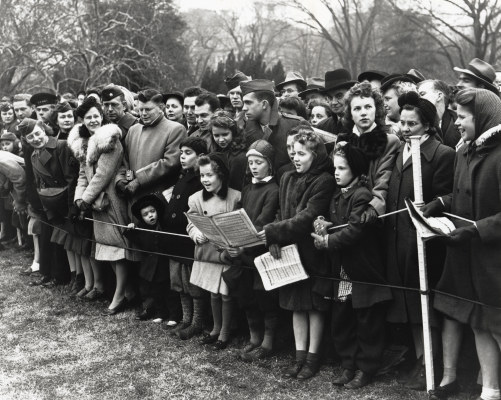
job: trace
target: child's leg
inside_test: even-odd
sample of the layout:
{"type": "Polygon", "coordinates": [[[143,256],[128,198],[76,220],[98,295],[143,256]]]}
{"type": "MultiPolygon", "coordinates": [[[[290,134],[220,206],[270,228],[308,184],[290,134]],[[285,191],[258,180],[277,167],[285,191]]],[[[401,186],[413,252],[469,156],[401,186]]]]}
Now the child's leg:
{"type": "Polygon", "coordinates": [[[253,348],[257,347],[261,344],[262,340],[261,335],[262,324],[262,320],[263,320],[261,311],[255,306],[251,306],[245,310],[246,316],[249,328],[250,338],[250,347],[253,348]]]}
{"type": "Polygon", "coordinates": [[[473,329],[475,336],[475,341],[482,374],[482,390],[481,399],[488,400],[495,400],[500,398],[498,375],[499,369],[499,354],[500,348],[499,344],[490,332],[481,330],[473,329]]]}
{"type": "Polygon", "coordinates": [[[34,255],[32,267],[32,271],[35,272],[39,270],[40,254],[39,239],[39,235],[33,235],[34,255]]]}
{"type": "Polygon", "coordinates": [[[443,358],[444,373],[440,386],[444,386],[448,384],[453,383],[456,379],[456,373],[463,333],[463,324],[445,317],[443,323],[442,336],[443,358]]]}
{"type": "Polygon", "coordinates": [[[104,293],[105,291],[105,284],[103,266],[100,262],[91,257],[82,257],[82,260],[87,260],[90,264],[92,270],[92,274],[94,279],[94,289],[98,290],[99,292],[104,293]]]}
{"type": "Polygon", "coordinates": [[[353,310],[356,316],[357,326],[356,332],[357,336],[358,350],[356,356],[356,364],[358,369],[372,376],[376,373],[380,365],[384,349],[385,333],[385,305],[377,304],[371,307],[353,310]]]}
{"type": "Polygon", "coordinates": [[[185,328],[178,331],[177,334],[182,340],[186,340],[196,335],[202,334],[204,320],[206,316],[206,311],[208,302],[204,294],[193,298],[193,316],[192,320],[191,325],[185,328]]]}
{"type": "Polygon", "coordinates": [[[221,332],[223,316],[222,315],[222,302],[221,295],[217,294],[211,293],[211,306],[213,318],[213,327],[210,333],[211,336],[219,336],[220,332],[221,332]]]}
{"type": "Polygon", "coordinates": [[[324,313],[316,310],[308,311],[309,317],[309,353],[313,353],[317,354],[319,352],[322,341],[324,325],[325,317],[324,313]]]}
{"type": "Polygon", "coordinates": [[[222,324],[220,332],[218,339],[223,342],[227,342],[229,339],[231,327],[232,319],[233,308],[234,303],[232,298],[229,296],[222,295],[222,324]]]}
{"type": "Polygon", "coordinates": [[[355,358],[356,358],[357,347],[356,326],[356,321],[354,312],[351,301],[346,301],[344,302],[334,302],[332,306],[331,333],[336,351],[341,358],[341,365],[343,369],[354,371],[357,369],[355,358]]]}

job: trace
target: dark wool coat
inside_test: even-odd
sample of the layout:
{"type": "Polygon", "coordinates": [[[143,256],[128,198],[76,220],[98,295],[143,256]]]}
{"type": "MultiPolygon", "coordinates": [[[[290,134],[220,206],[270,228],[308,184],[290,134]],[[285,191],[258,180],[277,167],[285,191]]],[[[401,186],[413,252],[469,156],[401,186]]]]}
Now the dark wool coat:
{"type": "Polygon", "coordinates": [[[454,123],[457,117],[456,113],[452,110],[446,109],[443,115],[441,123],[441,129],[443,144],[448,146],[454,149],[461,137],[460,133],[458,129],[454,123]]]}
{"type": "Polygon", "coordinates": [[[67,216],[70,208],[73,204],[73,199],[78,178],[79,164],[68,147],[66,141],[61,140],[59,141],[53,137],[49,137],[47,144],[43,149],[35,149],[31,155],[31,162],[33,170],[36,189],[47,188],[61,188],[67,186],[68,197],[65,209],[45,209],[47,216],[49,220],[56,218],[61,219],[67,216]]]}
{"type": "Polygon", "coordinates": [[[348,133],[343,133],[338,136],[338,142],[342,141],[346,141],[353,145],[361,148],[370,160],[368,176],[368,188],[372,191],[373,195],[370,205],[377,211],[378,215],[384,214],[386,209],[386,198],[390,176],[394,166],[396,153],[400,145],[400,141],[396,135],[388,133],[388,127],[382,127],[378,126],[372,131],[362,134],[359,136],[352,132],[348,133]]]}
{"type": "MultiPolygon", "coordinates": [[[[187,230],[188,221],[184,213],[189,210],[188,201],[189,197],[203,188],[198,170],[189,169],[191,170],[182,170],[178,181],[174,187],[171,198],[166,208],[162,221],[162,225],[166,231],[187,235],[186,228],[187,230]]],[[[188,237],[183,237],[171,236],[168,240],[164,251],[169,254],[173,254],[190,258],[194,258],[195,243],[188,237]]],[[[190,265],[194,262],[185,258],[180,258],[176,260],[184,264],[190,265]]]]}
{"type": "Polygon", "coordinates": [[[121,138],[122,145],[123,145],[128,132],[131,127],[136,124],[140,121],[139,119],[128,112],[126,112],[116,123],[119,127],[120,128],[122,133],[121,138]]]}
{"type": "Polygon", "coordinates": [[[229,181],[228,186],[233,189],[241,191],[244,184],[246,171],[247,167],[247,163],[246,150],[242,150],[238,151],[234,150],[226,151],[223,150],[222,152],[226,157],[228,163],[229,169],[229,181]]]}
{"type": "MultiPolygon", "coordinates": [[[[264,226],[268,245],[277,244],[281,247],[292,244],[297,244],[302,263],[308,275],[325,276],[330,272],[329,264],[321,252],[316,249],[310,234],[313,230],[313,223],[317,216],[326,215],[328,211],[329,205],[335,186],[335,180],[329,173],[325,172],[312,176],[304,189],[298,183],[303,176],[294,171],[285,173],[280,182],[279,195],[279,209],[276,222],[264,226]]],[[[318,278],[312,278],[289,285],[280,288],[280,307],[290,310],[311,310],[315,307],[312,297],[312,287],[318,278]]]]}
{"type": "MultiPolygon", "coordinates": [[[[163,282],[169,280],[169,257],[144,252],[138,269],[138,273],[141,278],[149,282],[163,282]]],[[[140,249],[145,251],[163,253],[168,236],[161,233],[148,232],[133,230],[123,232],[125,236],[140,249]]],[[[137,226],[139,228],[158,231],[163,231],[160,225],[153,227],[141,221],[137,226]]]]}
{"type": "MultiPolygon", "coordinates": [[[[419,288],[419,280],[417,246],[416,231],[407,211],[385,218],[385,227],[387,279],[390,284],[415,288],[419,288]]],[[[431,136],[420,146],[421,158],[422,183],[424,203],[428,203],[437,197],[449,193],[452,187],[455,151],[431,136]]],[[[406,197],[414,200],[414,191],[412,161],[411,156],[402,166],[404,143],[397,152],[397,159],[390,178],[387,200],[387,212],[395,211],[406,207],[404,201],[406,197]]],[[[388,310],[388,321],[396,323],[421,323],[421,308],[420,297],[419,293],[393,290],[394,300],[388,310]]],[[[426,242],[427,267],[429,287],[434,288],[442,273],[445,256],[445,247],[441,242],[431,240],[426,242]]],[[[437,323],[437,319],[431,321],[437,323]]]]}
{"type": "MultiPolygon", "coordinates": [[[[372,194],[365,186],[357,184],[344,193],[338,188],[331,201],[329,211],[329,219],[335,226],[349,223],[347,227],[339,229],[329,235],[328,244],[328,252],[331,265],[331,276],[340,278],[341,265],[351,280],[375,283],[384,283],[384,267],[382,253],[379,243],[378,237],[381,233],[381,229],[376,225],[360,224],[360,218],[372,198],[372,194]]],[[[391,300],[391,293],[389,288],[354,283],[352,287],[352,303],[354,308],[366,308],[380,302],[391,300]]],[[[337,298],[339,281],[326,280],[318,280],[315,290],[328,298],[337,298]]]]}
{"type": "Polygon", "coordinates": [[[343,129],[342,121],[338,119],[337,115],[332,115],[334,116],[329,117],[323,121],[318,124],[317,128],[334,134],[338,134],[343,131],[344,127],[343,129]]]}
{"type": "MultiPolygon", "coordinates": [[[[450,195],[443,197],[446,207],[446,211],[476,221],[480,236],[457,247],[448,247],[446,260],[443,274],[437,286],[438,290],[478,301],[501,308],[501,276],[500,272],[501,252],[501,138],[499,134],[486,140],[484,144],[475,149],[470,146],[463,146],[456,154],[453,191],[450,195]]],[[[434,303],[435,308],[452,318],[467,323],[474,306],[469,303],[443,295],[437,294],[434,303]]],[[[486,306],[482,311],[482,318],[476,320],[473,326],[501,333],[501,311],[486,306]]],[[[469,225],[471,224],[453,218],[456,227],[469,225]]]]}
{"type": "MultiPolygon", "coordinates": [[[[287,135],[289,131],[300,123],[303,119],[300,117],[287,114],[283,114],[273,111],[269,125],[272,132],[269,138],[265,138],[261,125],[258,121],[250,120],[246,121],[246,126],[244,130],[244,138],[246,146],[248,147],[255,141],[259,139],[265,139],[274,147],[275,151],[273,170],[278,171],[284,165],[290,163],[290,159],[286,149],[287,135]]],[[[282,177],[277,176],[277,180],[282,177]]]]}

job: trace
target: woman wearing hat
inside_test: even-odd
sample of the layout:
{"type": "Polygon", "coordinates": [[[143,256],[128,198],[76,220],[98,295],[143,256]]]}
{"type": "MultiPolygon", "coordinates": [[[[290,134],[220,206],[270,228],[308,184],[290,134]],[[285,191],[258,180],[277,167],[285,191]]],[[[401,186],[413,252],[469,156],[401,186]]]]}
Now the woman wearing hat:
{"type": "MultiPolygon", "coordinates": [[[[386,202],[386,213],[405,208],[405,198],[414,199],[414,187],[412,163],[410,152],[410,136],[420,136],[420,144],[423,197],[426,203],[435,198],[449,193],[452,189],[454,150],[443,144],[436,138],[438,118],[435,106],[427,100],[422,98],[415,92],[409,92],[400,96],[398,100],[400,107],[400,130],[405,141],[398,149],[395,163],[390,177],[386,202]]],[[[387,262],[387,279],[392,285],[419,288],[417,245],[416,233],[408,213],[399,213],[385,219],[385,231],[387,262]]],[[[420,295],[415,292],[393,290],[394,300],[388,309],[387,320],[393,323],[408,324],[411,329],[417,362],[412,372],[404,379],[398,380],[408,388],[421,390],[425,389],[421,308],[420,295]]],[[[441,275],[445,254],[445,248],[441,242],[427,242],[427,262],[429,286],[433,289],[441,275]]],[[[441,321],[435,313],[431,313],[431,324],[436,334],[441,321]]]]}
{"type": "MultiPolygon", "coordinates": [[[[68,143],[75,156],[80,161],[80,172],[74,198],[75,205],[79,208],[81,217],[91,210],[93,219],[108,223],[104,224],[94,222],[93,229],[96,242],[93,249],[95,260],[110,262],[116,275],[116,288],[111,304],[102,314],[106,315],[113,315],[125,309],[127,301],[125,296],[129,251],[125,249],[129,245],[119,228],[110,224],[128,225],[127,202],[117,195],[114,182],[114,178],[121,165],[123,157],[123,149],[120,142],[121,132],[120,128],[114,124],[109,124],[102,126],[103,112],[101,105],[90,95],[76,111],[77,116],[82,119],[83,123],[75,126],[70,133],[68,143]]],[[[97,265],[91,262],[91,268],[84,269],[86,276],[86,289],[90,292],[84,295],[90,300],[102,297],[104,290],[104,286],[101,268],[97,265]]]]}
{"type": "Polygon", "coordinates": [[[443,273],[437,285],[437,290],[464,298],[478,301],[489,306],[482,306],[456,298],[436,293],[433,307],[445,315],[442,333],[444,373],[440,386],[431,394],[437,398],[443,398],[454,393],[459,389],[456,377],[457,362],[461,346],[462,324],[469,324],[474,331],[476,346],[482,374],[482,390],[481,399],[500,399],[498,378],[501,341],[501,313],[499,261],[501,257],[501,160],[501,101],[497,95],[485,89],[464,89],[456,95],[458,117],[456,122],[466,143],[456,153],[453,188],[450,193],[431,202],[422,209],[425,216],[438,215],[445,211],[476,222],[472,224],[459,219],[453,219],[456,228],[447,239],[447,253],[443,273]]]}

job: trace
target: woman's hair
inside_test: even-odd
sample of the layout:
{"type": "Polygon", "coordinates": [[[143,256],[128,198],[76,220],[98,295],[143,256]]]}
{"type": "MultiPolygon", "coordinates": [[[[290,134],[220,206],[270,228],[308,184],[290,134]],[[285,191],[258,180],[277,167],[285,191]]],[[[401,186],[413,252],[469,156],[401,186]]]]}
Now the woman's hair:
{"type": "Polygon", "coordinates": [[[294,143],[299,143],[304,146],[313,153],[314,157],[317,157],[319,153],[319,147],[325,148],[322,138],[313,131],[309,129],[300,129],[294,137],[294,143]]]}
{"type": "Polygon", "coordinates": [[[62,103],[58,103],[51,114],[50,117],[51,122],[56,126],[57,126],[58,116],[59,113],[65,113],[69,111],[73,111],[73,116],[76,122],[76,120],[77,116],[75,111],[68,102],[64,102],[62,103]]]}
{"type": "Polygon", "coordinates": [[[227,111],[221,110],[216,110],[212,116],[210,120],[210,129],[212,130],[213,127],[217,127],[223,129],[227,129],[231,131],[232,137],[232,141],[230,145],[230,150],[245,150],[246,148],[242,135],[239,135],[236,122],[227,111]]]}
{"type": "Polygon", "coordinates": [[[223,183],[223,185],[227,184],[228,182],[229,177],[225,170],[224,169],[217,161],[213,159],[208,155],[201,155],[198,159],[197,163],[199,167],[209,165],[211,165],[214,172],[219,178],[223,183]]]}
{"type": "Polygon", "coordinates": [[[436,126],[438,122],[439,121],[429,121],[425,116],[422,109],[414,105],[409,104],[405,104],[402,108],[401,110],[415,111],[421,123],[421,124],[425,125],[428,124],[429,126],[428,130],[425,132],[430,135],[434,135],[437,134],[437,130],[436,126]]]}
{"type": "Polygon", "coordinates": [[[326,112],[327,117],[331,117],[333,113],[332,110],[327,102],[319,100],[313,100],[309,105],[309,109],[312,111],[314,107],[321,107],[325,109],[325,114],[326,112]]]}
{"type": "Polygon", "coordinates": [[[385,114],[383,98],[379,90],[372,87],[370,83],[364,82],[352,86],[345,96],[345,107],[343,120],[343,124],[350,133],[354,125],[353,118],[351,112],[351,103],[354,97],[373,98],[374,100],[376,110],[375,117],[375,123],[379,126],[385,125],[385,114]]]}
{"type": "Polygon", "coordinates": [[[8,102],[3,102],[1,103],[0,104],[0,111],[3,112],[9,112],[7,111],[12,110],[14,113],[14,109],[12,104],[8,102]]]}
{"type": "Polygon", "coordinates": [[[306,108],[302,100],[297,97],[293,96],[289,97],[287,97],[280,100],[279,105],[279,106],[284,108],[289,109],[295,110],[297,115],[305,119],[307,119],[307,113],[306,108]]]}
{"type": "Polygon", "coordinates": [[[475,106],[475,100],[476,94],[475,90],[467,89],[463,89],[465,90],[460,90],[457,94],[455,98],[455,102],[465,108],[472,114],[474,114],[475,106]]]}

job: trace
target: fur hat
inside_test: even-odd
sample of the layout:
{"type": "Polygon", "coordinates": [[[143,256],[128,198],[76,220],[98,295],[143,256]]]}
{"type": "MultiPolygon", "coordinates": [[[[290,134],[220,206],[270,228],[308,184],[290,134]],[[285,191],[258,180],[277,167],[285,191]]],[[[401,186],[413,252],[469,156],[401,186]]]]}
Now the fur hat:
{"type": "Polygon", "coordinates": [[[159,220],[165,209],[165,205],[163,201],[155,194],[149,194],[140,198],[132,205],[131,210],[132,214],[140,221],[142,221],[141,210],[146,207],[151,206],[156,209],[158,216],[159,220]]]}
{"type": "Polygon", "coordinates": [[[102,115],[102,108],[95,97],[93,96],[88,96],[83,102],[76,110],[76,115],[81,118],[84,118],[85,114],[93,107],[97,108],[100,112],[102,115]]]}
{"type": "Polygon", "coordinates": [[[272,171],[273,162],[275,153],[273,146],[267,141],[263,139],[258,139],[250,145],[248,150],[246,154],[246,157],[253,155],[261,157],[265,159],[268,163],[271,171],[272,171]]]}
{"type": "Polygon", "coordinates": [[[398,98],[398,104],[400,108],[400,112],[405,105],[410,105],[420,109],[421,112],[426,120],[427,121],[423,121],[431,126],[435,126],[437,119],[438,119],[436,107],[429,101],[425,99],[420,97],[417,92],[413,91],[408,92],[403,94],[398,98]]]}
{"type": "Polygon", "coordinates": [[[348,142],[342,141],[337,143],[334,155],[338,155],[345,158],[353,174],[354,178],[363,175],[367,175],[369,168],[370,162],[363,150],[358,147],[352,145],[348,142]]]}

